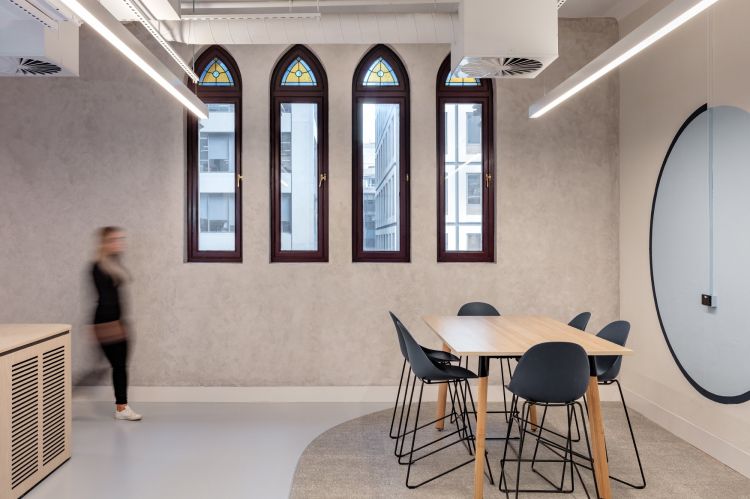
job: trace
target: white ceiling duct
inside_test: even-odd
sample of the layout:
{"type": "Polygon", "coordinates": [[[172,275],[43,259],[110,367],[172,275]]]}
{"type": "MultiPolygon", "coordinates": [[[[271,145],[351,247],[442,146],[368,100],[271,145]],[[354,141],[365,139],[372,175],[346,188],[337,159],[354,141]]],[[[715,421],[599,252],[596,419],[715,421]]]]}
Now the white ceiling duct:
{"type": "Polygon", "coordinates": [[[181,4],[181,13],[205,14],[210,13],[235,14],[270,14],[293,13],[348,14],[427,13],[457,13],[459,0],[291,0],[217,0],[183,0],[181,4]]]}
{"type": "Polygon", "coordinates": [[[78,25],[66,11],[45,0],[0,0],[0,76],[13,76],[20,77],[77,76],[79,71],[78,25]]]}
{"type": "Polygon", "coordinates": [[[456,14],[411,14],[327,14],[314,18],[297,17],[291,18],[253,18],[196,20],[166,21],[161,23],[164,36],[178,42],[198,45],[213,44],[343,44],[406,43],[440,43],[449,44],[453,42],[455,25],[458,21],[456,14]]]}
{"type": "Polygon", "coordinates": [[[459,11],[458,34],[451,50],[452,66],[457,76],[481,78],[533,78],[558,58],[558,0],[466,0],[460,3],[459,11]]]}

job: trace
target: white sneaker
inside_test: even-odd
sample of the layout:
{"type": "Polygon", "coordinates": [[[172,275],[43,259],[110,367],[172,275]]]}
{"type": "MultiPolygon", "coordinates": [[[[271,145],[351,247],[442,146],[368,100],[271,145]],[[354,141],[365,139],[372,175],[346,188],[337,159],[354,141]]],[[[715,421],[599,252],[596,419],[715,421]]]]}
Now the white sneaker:
{"type": "Polygon", "coordinates": [[[119,420],[136,421],[140,421],[143,416],[135,412],[129,407],[131,406],[126,405],[124,411],[115,411],[115,419],[119,420]]]}

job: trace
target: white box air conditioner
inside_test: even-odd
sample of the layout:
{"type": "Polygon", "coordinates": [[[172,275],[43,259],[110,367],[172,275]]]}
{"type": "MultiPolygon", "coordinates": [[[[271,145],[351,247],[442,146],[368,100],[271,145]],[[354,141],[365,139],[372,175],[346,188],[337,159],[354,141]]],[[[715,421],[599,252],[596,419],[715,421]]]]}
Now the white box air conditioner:
{"type": "Polygon", "coordinates": [[[78,25],[66,12],[47,0],[0,0],[0,76],[79,76],[79,40],[78,25]]]}
{"type": "Polygon", "coordinates": [[[483,78],[534,78],[558,57],[558,0],[461,0],[459,8],[459,18],[456,39],[452,45],[452,66],[457,76],[483,78]]]}

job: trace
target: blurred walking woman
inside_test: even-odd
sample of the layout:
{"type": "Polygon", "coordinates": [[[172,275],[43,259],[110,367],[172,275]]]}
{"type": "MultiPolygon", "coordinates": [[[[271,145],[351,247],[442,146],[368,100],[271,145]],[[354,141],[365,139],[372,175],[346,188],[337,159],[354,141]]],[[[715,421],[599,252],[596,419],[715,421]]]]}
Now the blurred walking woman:
{"type": "Polygon", "coordinates": [[[94,315],[93,326],[94,332],[103,352],[111,365],[116,407],[115,418],[119,420],[137,421],[142,418],[127,405],[127,378],[128,338],[127,323],[124,316],[123,289],[131,277],[120,261],[125,248],[125,232],[117,227],[103,227],[98,231],[99,241],[96,260],[92,267],[92,275],[98,299],[94,315]]]}

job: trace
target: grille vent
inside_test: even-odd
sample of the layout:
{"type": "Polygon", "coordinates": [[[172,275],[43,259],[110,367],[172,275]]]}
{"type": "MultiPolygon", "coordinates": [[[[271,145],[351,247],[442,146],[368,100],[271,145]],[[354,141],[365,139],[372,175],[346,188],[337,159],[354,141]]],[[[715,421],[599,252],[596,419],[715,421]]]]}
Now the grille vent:
{"type": "Polygon", "coordinates": [[[516,76],[523,75],[535,72],[541,69],[543,65],[541,62],[533,59],[525,58],[506,58],[503,60],[502,73],[503,76],[516,76]]]}
{"type": "Polygon", "coordinates": [[[0,57],[0,74],[18,76],[48,76],[57,74],[62,72],[62,68],[56,64],[42,60],[13,57],[0,57]]]}
{"type": "Polygon", "coordinates": [[[12,365],[11,384],[12,415],[11,420],[11,487],[15,488],[36,472],[39,466],[38,431],[38,357],[35,356],[12,365]]]}
{"type": "Polygon", "coordinates": [[[64,451],[66,442],[65,437],[66,408],[65,399],[65,352],[64,345],[43,353],[43,384],[42,431],[43,465],[46,465],[64,451]]]}
{"type": "Polygon", "coordinates": [[[543,67],[543,63],[536,59],[520,57],[502,57],[498,58],[494,57],[468,57],[463,59],[458,70],[459,74],[477,78],[527,78],[540,71],[543,67]]]}

